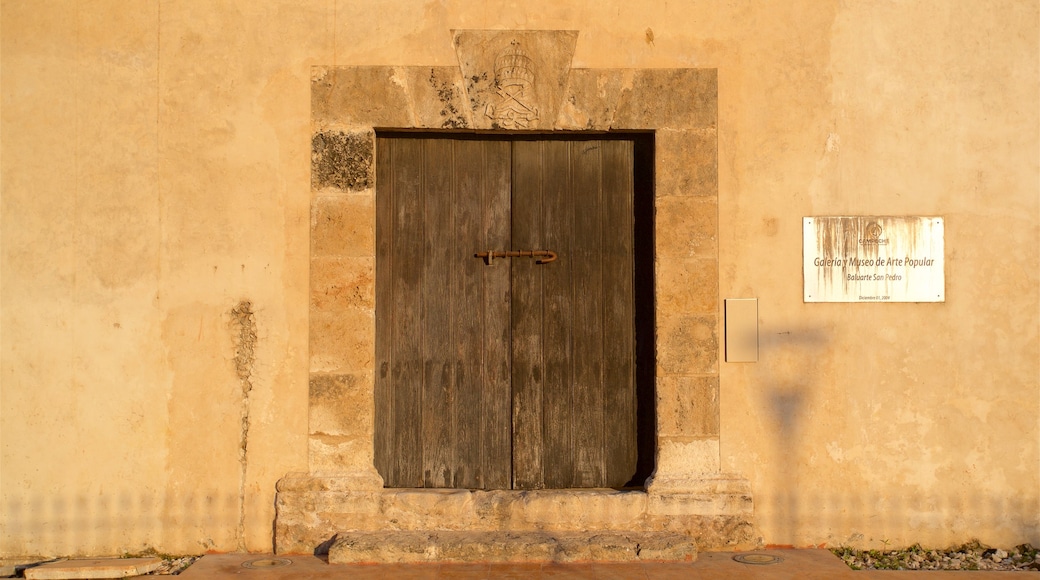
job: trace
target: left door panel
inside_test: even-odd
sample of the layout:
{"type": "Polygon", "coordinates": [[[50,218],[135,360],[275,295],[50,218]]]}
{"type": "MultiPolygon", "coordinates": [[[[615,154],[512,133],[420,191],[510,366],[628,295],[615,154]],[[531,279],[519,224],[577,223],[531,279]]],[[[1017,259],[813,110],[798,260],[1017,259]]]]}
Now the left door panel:
{"type": "Polygon", "coordinates": [[[375,464],[387,486],[503,489],[511,486],[510,334],[510,261],[488,267],[473,254],[482,250],[510,248],[510,145],[508,141],[381,136],[377,138],[376,267],[375,464]]]}

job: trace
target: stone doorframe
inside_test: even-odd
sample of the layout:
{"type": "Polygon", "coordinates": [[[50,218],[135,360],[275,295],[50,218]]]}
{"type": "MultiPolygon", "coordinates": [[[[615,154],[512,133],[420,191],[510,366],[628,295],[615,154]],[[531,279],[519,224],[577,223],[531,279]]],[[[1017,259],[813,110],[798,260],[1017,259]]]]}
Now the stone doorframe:
{"type": "Polygon", "coordinates": [[[604,509],[615,514],[623,504],[624,522],[602,521],[603,527],[678,529],[694,536],[699,547],[746,546],[752,541],[752,499],[746,478],[720,473],[719,408],[720,305],[718,287],[717,72],[713,69],[583,69],[570,67],[578,34],[574,31],[459,31],[453,32],[459,67],[401,66],[314,67],[312,71],[312,163],[310,281],[309,473],[289,474],[278,483],[275,541],[278,552],[310,551],[337,532],[349,529],[404,529],[417,526],[490,525],[482,515],[466,516],[482,501],[513,513],[505,527],[553,528],[553,523],[539,520],[530,502],[550,501],[559,520],[604,509]],[[577,492],[472,492],[465,490],[423,496],[416,490],[388,490],[373,465],[375,356],[375,131],[379,129],[486,131],[652,131],[655,136],[655,255],[657,436],[656,469],[644,492],[587,491],[577,492]],[[430,501],[446,508],[442,524],[430,514],[430,501]]]}

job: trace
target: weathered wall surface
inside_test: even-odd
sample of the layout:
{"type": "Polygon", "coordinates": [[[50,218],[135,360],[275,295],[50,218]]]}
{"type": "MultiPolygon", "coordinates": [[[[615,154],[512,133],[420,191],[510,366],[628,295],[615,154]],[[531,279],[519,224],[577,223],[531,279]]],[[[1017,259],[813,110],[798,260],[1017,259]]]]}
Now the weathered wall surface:
{"type": "Polygon", "coordinates": [[[5,1],[0,6],[0,507],[0,554],[105,554],[153,546],[168,551],[270,549],[274,482],[287,472],[307,470],[310,65],[455,65],[451,28],[578,29],[574,66],[593,68],[717,67],[719,87],[719,297],[759,297],[762,344],[760,363],[720,364],[722,469],[751,479],[762,541],[777,544],[944,544],[975,537],[991,543],[1040,542],[1040,253],[1040,77],[1040,5],[1036,2],[638,2],[400,2],[311,1],[147,3],[5,1]],[[946,218],[946,302],[941,304],[802,304],[801,217],[845,214],[940,215],[946,218]]]}
{"type": "Polygon", "coordinates": [[[772,48],[782,61],[747,54],[738,74],[754,92],[783,98],[720,98],[720,224],[723,297],[756,296],[760,299],[761,361],[753,365],[724,365],[722,379],[723,461],[735,472],[754,473],[758,521],[768,542],[799,544],[942,544],[973,537],[994,543],[1040,538],[1038,427],[1038,241],[1037,4],[1031,1],[985,5],[934,3],[844,3],[827,22],[788,36],[805,40],[772,48]],[[803,304],[800,300],[799,215],[944,215],[946,227],[946,302],[942,304],[803,304]]]}

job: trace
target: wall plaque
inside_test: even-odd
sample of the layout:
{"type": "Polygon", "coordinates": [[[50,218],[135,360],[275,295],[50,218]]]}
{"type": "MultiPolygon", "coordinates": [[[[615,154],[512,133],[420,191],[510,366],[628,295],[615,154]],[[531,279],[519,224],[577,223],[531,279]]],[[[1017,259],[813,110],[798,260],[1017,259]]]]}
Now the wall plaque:
{"type": "Polygon", "coordinates": [[[803,289],[805,302],[945,302],[944,268],[944,220],[939,217],[908,217],[874,216],[829,217],[803,217],[803,289]]]}

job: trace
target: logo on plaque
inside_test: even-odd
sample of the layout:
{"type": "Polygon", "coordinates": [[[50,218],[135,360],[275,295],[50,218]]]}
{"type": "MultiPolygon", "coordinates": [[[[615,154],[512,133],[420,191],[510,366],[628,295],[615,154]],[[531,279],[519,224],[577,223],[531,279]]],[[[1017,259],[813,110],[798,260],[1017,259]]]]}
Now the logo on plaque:
{"type": "Polygon", "coordinates": [[[487,104],[485,114],[504,129],[525,129],[534,121],[538,119],[538,108],[529,104],[530,100],[526,93],[533,87],[535,77],[532,67],[532,61],[520,47],[518,42],[514,41],[495,61],[495,86],[498,97],[497,102],[487,104]]]}
{"type": "Polygon", "coordinates": [[[868,245],[872,244],[879,245],[884,245],[888,243],[887,239],[881,237],[883,233],[883,229],[881,225],[876,222],[871,222],[865,229],[865,238],[860,240],[860,244],[868,245]]]}

